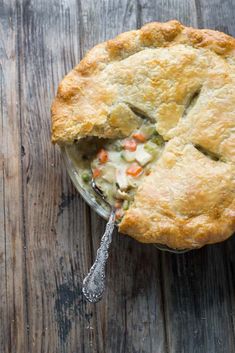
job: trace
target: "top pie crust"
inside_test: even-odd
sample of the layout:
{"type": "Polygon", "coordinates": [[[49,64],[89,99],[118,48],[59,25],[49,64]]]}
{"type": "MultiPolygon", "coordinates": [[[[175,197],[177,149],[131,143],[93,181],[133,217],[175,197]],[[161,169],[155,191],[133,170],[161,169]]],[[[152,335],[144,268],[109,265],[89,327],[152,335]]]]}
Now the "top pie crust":
{"type": "Polygon", "coordinates": [[[235,229],[235,44],[235,39],[220,32],[209,30],[201,30],[185,27],[176,20],[165,23],[150,23],[138,30],[121,34],[114,39],[95,46],[85,57],[61,82],[55,99],[52,106],[52,141],[61,144],[66,144],[87,136],[96,136],[108,138],[117,138],[126,136],[132,131],[136,117],[134,112],[138,110],[149,119],[156,122],[156,128],[166,142],[165,148],[152,173],[144,179],[135,196],[134,201],[119,226],[120,231],[130,235],[142,242],[159,243],[178,249],[201,247],[205,244],[221,241],[230,236],[235,229]]]}

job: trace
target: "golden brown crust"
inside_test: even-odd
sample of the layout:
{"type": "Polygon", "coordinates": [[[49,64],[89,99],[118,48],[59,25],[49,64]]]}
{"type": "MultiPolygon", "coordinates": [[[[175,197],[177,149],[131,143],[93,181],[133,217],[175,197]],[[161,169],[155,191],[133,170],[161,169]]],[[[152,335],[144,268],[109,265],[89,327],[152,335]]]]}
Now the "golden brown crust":
{"type": "Polygon", "coordinates": [[[174,137],[167,145],[153,173],[147,177],[137,192],[133,205],[127,212],[120,225],[120,231],[126,233],[142,242],[165,244],[172,248],[183,249],[200,247],[206,244],[222,241],[231,235],[235,227],[235,164],[215,161],[204,155],[191,144],[174,137]]]}
{"type": "Polygon", "coordinates": [[[96,136],[110,138],[115,138],[128,135],[135,125],[138,118],[134,112],[133,107],[139,110],[156,123],[157,130],[168,142],[152,174],[145,178],[135,197],[134,203],[124,217],[120,225],[120,230],[143,242],[155,242],[165,244],[174,248],[192,248],[224,240],[231,235],[235,228],[234,178],[235,154],[235,39],[221,32],[189,28],[176,21],[172,21],[165,23],[149,23],[139,30],[123,33],[113,39],[94,47],[77,66],[62,80],[52,107],[52,141],[61,144],[70,143],[85,136],[96,136]],[[210,157],[204,155],[208,152],[210,157]]]}
{"type": "Polygon", "coordinates": [[[150,23],[142,27],[140,30],[132,31],[121,34],[114,39],[98,45],[89,51],[85,57],[62,81],[59,86],[57,96],[54,101],[52,107],[52,142],[61,144],[70,142],[87,134],[105,135],[112,138],[113,132],[103,126],[107,124],[108,107],[112,104],[112,94],[108,92],[99,85],[97,85],[95,80],[97,75],[111,63],[117,61],[122,60],[134,54],[147,48],[156,48],[182,44],[198,48],[202,47],[207,48],[218,54],[230,58],[233,62],[235,55],[235,39],[220,32],[209,30],[203,30],[186,27],[177,21],[170,21],[166,23],[150,23]],[[92,131],[95,124],[99,125],[99,131],[92,131]]]}

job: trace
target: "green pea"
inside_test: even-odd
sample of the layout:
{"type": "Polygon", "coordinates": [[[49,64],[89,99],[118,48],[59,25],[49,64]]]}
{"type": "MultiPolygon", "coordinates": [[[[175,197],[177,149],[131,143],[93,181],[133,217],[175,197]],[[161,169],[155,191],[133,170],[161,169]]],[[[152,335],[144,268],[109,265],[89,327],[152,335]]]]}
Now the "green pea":
{"type": "Polygon", "coordinates": [[[160,135],[157,135],[155,136],[150,140],[157,145],[162,146],[164,144],[164,140],[163,139],[160,135]]]}
{"type": "Polygon", "coordinates": [[[89,173],[85,171],[86,172],[83,172],[81,176],[83,181],[87,183],[88,182],[91,180],[91,177],[89,173]]]}
{"type": "Polygon", "coordinates": [[[120,141],[116,141],[116,142],[113,146],[114,150],[118,152],[119,152],[123,150],[123,147],[120,141]]]}

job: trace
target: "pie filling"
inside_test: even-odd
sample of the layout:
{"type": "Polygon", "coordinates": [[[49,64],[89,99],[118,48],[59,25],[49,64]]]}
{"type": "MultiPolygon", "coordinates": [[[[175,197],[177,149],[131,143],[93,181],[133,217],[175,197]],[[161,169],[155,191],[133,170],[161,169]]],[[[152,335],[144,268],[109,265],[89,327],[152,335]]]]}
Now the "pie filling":
{"type": "Polygon", "coordinates": [[[134,195],[144,176],[150,174],[153,164],[159,157],[163,148],[164,142],[163,138],[156,131],[155,125],[147,121],[143,121],[142,125],[131,133],[131,135],[124,139],[110,140],[104,142],[97,150],[95,154],[89,161],[89,168],[83,171],[82,176],[83,182],[88,183],[93,179],[96,185],[105,197],[108,203],[117,209],[116,214],[117,221],[120,221],[133,200],[134,195]]]}

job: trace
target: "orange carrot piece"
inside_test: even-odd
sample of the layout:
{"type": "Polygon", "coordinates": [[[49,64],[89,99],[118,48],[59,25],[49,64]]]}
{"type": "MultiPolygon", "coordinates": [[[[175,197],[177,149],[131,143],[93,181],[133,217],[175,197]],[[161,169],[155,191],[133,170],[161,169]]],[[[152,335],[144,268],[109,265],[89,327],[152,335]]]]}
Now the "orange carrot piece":
{"type": "Polygon", "coordinates": [[[97,168],[96,168],[92,171],[93,177],[94,179],[100,176],[101,172],[101,170],[97,168]]]}
{"type": "Polygon", "coordinates": [[[139,142],[145,142],[146,140],[146,136],[145,138],[144,134],[140,133],[135,133],[132,135],[134,139],[135,139],[139,142]]]}
{"type": "Polygon", "coordinates": [[[126,174],[131,176],[136,177],[140,175],[142,173],[143,169],[141,166],[136,163],[132,163],[134,164],[131,164],[129,168],[126,170],[126,174]]]}
{"type": "Polygon", "coordinates": [[[100,163],[103,164],[105,164],[108,160],[108,153],[105,149],[101,149],[98,154],[98,158],[100,163]]]}
{"type": "Polygon", "coordinates": [[[122,207],[123,202],[120,200],[116,200],[115,204],[115,208],[117,208],[118,209],[122,207]]]}

